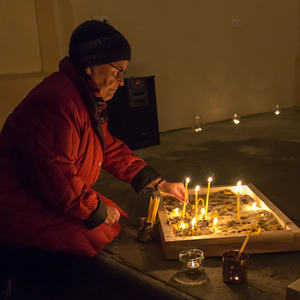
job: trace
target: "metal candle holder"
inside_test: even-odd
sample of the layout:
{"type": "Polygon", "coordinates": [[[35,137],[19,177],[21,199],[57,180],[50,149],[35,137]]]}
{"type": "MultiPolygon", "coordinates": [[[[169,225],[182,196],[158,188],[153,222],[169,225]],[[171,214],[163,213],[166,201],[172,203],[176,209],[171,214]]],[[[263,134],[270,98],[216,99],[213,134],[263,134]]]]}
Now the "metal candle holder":
{"type": "Polygon", "coordinates": [[[157,223],[155,222],[154,224],[146,222],[147,217],[143,217],[138,219],[138,231],[137,240],[140,242],[146,243],[152,241],[154,236],[155,231],[157,227],[157,223]]]}

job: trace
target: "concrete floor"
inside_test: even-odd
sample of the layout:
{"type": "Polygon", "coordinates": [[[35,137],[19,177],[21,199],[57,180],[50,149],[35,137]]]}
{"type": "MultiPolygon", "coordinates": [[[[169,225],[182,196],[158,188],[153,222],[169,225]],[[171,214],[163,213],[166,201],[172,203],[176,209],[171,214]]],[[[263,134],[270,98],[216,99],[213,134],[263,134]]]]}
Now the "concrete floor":
{"type": "MultiPolygon", "coordinates": [[[[204,264],[207,283],[194,286],[181,285],[175,282],[174,277],[179,269],[179,261],[168,261],[164,259],[159,238],[148,244],[142,244],[136,241],[137,234],[136,225],[137,219],[146,215],[149,195],[137,195],[129,185],[117,180],[104,171],[95,185],[95,189],[106,195],[121,206],[129,215],[129,220],[121,220],[123,231],[109,246],[90,262],[74,262],[67,264],[65,259],[58,267],[49,262],[41,267],[50,274],[44,281],[36,277],[17,283],[19,299],[86,299],[133,299],[137,298],[146,299],[278,299],[284,299],[286,286],[300,277],[300,252],[261,254],[251,255],[248,267],[248,283],[238,286],[228,286],[222,282],[222,262],[220,257],[205,258],[204,264]]],[[[300,202],[298,190],[300,167],[300,110],[296,108],[282,111],[280,117],[275,117],[273,113],[266,113],[242,118],[240,125],[235,126],[229,121],[206,124],[202,133],[196,135],[190,128],[161,134],[161,145],[154,146],[134,151],[170,181],[182,181],[188,176],[192,179],[191,186],[207,182],[207,176],[214,176],[214,185],[231,185],[240,180],[246,183],[252,183],[295,223],[300,227],[300,202]]],[[[28,270],[33,269],[31,265],[26,267],[26,275],[29,279],[28,270]]]]}
{"type": "MultiPolygon", "coordinates": [[[[297,107],[281,111],[281,115],[277,117],[272,113],[265,113],[242,118],[239,125],[235,126],[229,121],[206,124],[202,133],[196,135],[190,128],[161,134],[161,145],[154,146],[134,151],[136,154],[144,159],[170,181],[182,181],[188,176],[192,179],[191,186],[207,182],[207,176],[214,176],[214,185],[233,185],[239,180],[253,184],[296,224],[300,226],[300,198],[297,189],[300,177],[300,111],[297,107]]],[[[148,202],[147,195],[136,195],[128,184],[118,182],[109,174],[102,172],[95,188],[110,197],[129,213],[129,222],[123,222],[124,229],[120,236],[98,257],[102,259],[104,255],[145,275],[154,280],[149,285],[149,289],[162,283],[165,291],[169,288],[183,292],[178,298],[182,299],[189,296],[202,299],[284,299],[286,286],[300,277],[300,252],[251,255],[248,274],[248,284],[240,286],[227,286],[222,281],[222,265],[221,258],[205,258],[205,270],[208,277],[208,283],[200,286],[186,286],[175,283],[171,278],[178,270],[178,261],[164,261],[159,239],[147,245],[136,242],[136,231],[135,227],[137,218],[145,216],[148,202]]]]}

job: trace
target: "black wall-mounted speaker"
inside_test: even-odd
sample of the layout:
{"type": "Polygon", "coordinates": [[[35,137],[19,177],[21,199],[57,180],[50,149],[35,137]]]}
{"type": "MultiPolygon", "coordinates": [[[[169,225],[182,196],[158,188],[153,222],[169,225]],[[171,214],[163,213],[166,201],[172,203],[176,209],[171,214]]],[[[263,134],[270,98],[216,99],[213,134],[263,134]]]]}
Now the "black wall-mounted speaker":
{"type": "Polygon", "coordinates": [[[117,137],[123,141],[132,149],[144,148],[150,146],[160,144],[159,130],[158,123],[155,89],[154,76],[150,76],[146,77],[133,77],[125,78],[123,87],[119,87],[113,98],[107,102],[108,128],[111,134],[117,137]]]}

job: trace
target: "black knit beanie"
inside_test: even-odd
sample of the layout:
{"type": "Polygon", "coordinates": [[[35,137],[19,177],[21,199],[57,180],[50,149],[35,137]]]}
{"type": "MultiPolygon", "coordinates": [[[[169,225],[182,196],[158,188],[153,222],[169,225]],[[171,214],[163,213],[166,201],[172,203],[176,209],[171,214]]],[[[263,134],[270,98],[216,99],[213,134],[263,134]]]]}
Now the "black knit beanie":
{"type": "Polygon", "coordinates": [[[120,60],[130,60],[131,56],[131,49],[129,43],[123,35],[109,24],[95,20],[89,20],[79,25],[73,32],[70,40],[69,49],[69,57],[74,64],[80,68],[84,68],[114,62],[120,60]]]}

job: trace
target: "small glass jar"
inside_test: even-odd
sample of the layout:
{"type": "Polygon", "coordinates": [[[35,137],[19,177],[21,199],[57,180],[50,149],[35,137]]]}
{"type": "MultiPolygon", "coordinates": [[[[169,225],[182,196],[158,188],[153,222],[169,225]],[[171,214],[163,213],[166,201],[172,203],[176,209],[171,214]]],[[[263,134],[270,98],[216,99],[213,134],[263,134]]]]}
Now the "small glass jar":
{"type": "Polygon", "coordinates": [[[146,221],[147,217],[143,217],[138,219],[137,230],[138,231],[137,238],[138,241],[143,243],[147,243],[158,238],[159,233],[158,230],[158,226],[159,222],[157,219],[153,224],[151,223],[147,223],[146,221]]]}
{"type": "Polygon", "coordinates": [[[238,261],[237,259],[239,251],[240,250],[231,250],[227,251],[222,254],[223,266],[223,282],[233,284],[238,284],[243,283],[247,281],[247,264],[249,259],[249,255],[243,252],[238,261]]]}
{"type": "Polygon", "coordinates": [[[181,251],[179,254],[179,260],[181,263],[181,271],[182,271],[188,274],[194,274],[199,272],[203,269],[202,262],[204,258],[204,252],[198,249],[188,249],[181,251]]]}
{"type": "Polygon", "coordinates": [[[200,116],[197,112],[194,116],[193,123],[193,130],[195,133],[199,133],[203,131],[203,124],[200,116]]]}
{"type": "Polygon", "coordinates": [[[140,242],[146,243],[152,241],[153,237],[153,228],[152,224],[150,224],[146,223],[146,217],[143,217],[138,219],[138,231],[137,240],[140,242]]]}
{"type": "Polygon", "coordinates": [[[232,120],[235,125],[238,125],[240,122],[240,118],[237,113],[234,113],[232,120]]]}
{"type": "Polygon", "coordinates": [[[279,116],[281,111],[280,110],[280,106],[278,105],[276,105],[275,110],[274,112],[275,116],[279,116]]]}

